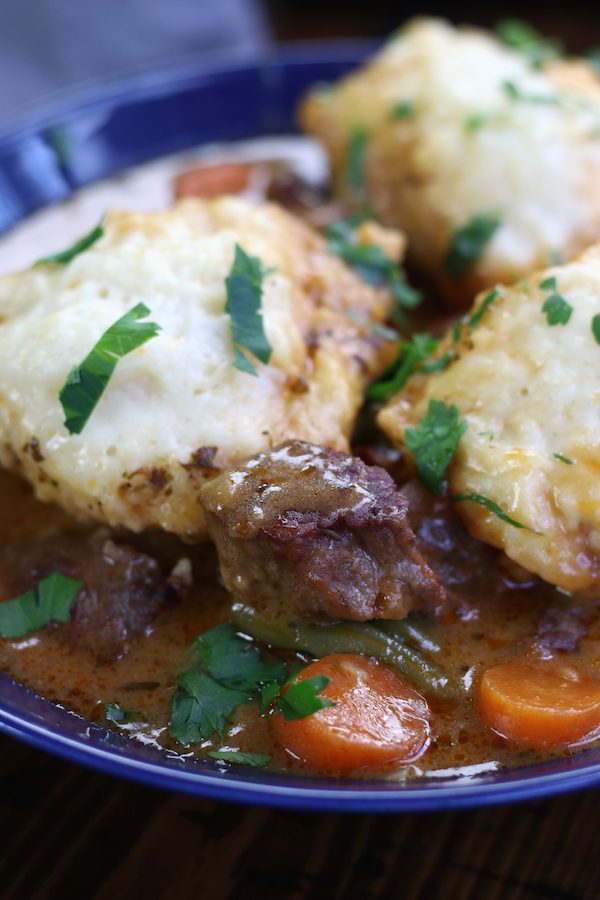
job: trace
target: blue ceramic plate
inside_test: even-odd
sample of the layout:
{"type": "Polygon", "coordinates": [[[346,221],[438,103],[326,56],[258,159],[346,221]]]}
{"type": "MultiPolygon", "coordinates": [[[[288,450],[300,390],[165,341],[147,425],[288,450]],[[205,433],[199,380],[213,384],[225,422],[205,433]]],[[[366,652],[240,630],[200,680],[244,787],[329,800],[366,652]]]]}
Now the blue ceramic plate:
{"type": "MultiPolygon", "coordinates": [[[[0,234],[43,205],[66,198],[74,189],[150,159],[209,142],[293,132],[295,104],[311,82],[333,80],[354,66],[373,46],[365,43],[343,43],[286,49],[258,62],[219,56],[193,68],[139,78],[57,102],[50,108],[0,136],[0,234]]],[[[474,766],[461,778],[436,775],[402,783],[306,779],[225,767],[213,762],[179,758],[176,754],[143,745],[60,709],[0,673],[0,730],[37,747],[103,771],[156,786],[221,799],[300,809],[358,812],[437,811],[536,798],[600,784],[600,750],[585,751],[560,760],[514,769],[488,771],[474,766]]]]}

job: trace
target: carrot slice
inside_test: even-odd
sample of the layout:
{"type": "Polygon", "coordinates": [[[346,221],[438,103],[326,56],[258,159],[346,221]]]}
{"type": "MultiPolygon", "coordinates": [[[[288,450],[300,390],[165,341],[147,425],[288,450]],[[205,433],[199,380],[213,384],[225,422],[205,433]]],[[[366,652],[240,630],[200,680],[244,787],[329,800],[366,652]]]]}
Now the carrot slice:
{"type": "Polygon", "coordinates": [[[251,165],[238,163],[236,164],[225,164],[209,167],[198,168],[179,175],[175,181],[175,196],[177,200],[186,197],[210,198],[226,194],[236,194],[246,189],[250,177],[251,165]]]}
{"type": "Polygon", "coordinates": [[[479,690],[479,706],[482,717],[494,731],[506,738],[533,748],[550,747],[575,744],[591,738],[600,727],[600,681],[566,666],[560,667],[555,664],[537,666],[520,660],[492,666],[484,675],[479,690]]]}
{"type": "Polygon", "coordinates": [[[318,696],[334,701],[336,706],[322,709],[306,718],[285,722],[281,713],[271,715],[270,725],[276,741],[304,761],[317,768],[343,774],[359,768],[385,765],[393,762],[414,760],[425,751],[430,735],[429,710],[426,700],[388,666],[359,655],[339,654],[322,658],[303,669],[297,677],[301,681],[316,675],[324,675],[332,679],[318,696]]]}

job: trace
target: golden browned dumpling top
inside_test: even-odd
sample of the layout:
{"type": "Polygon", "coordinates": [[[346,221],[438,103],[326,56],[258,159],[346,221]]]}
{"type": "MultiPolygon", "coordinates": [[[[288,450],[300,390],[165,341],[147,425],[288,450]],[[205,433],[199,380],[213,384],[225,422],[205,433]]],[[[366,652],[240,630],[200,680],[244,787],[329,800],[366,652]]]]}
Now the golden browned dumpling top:
{"type": "MultiPolygon", "coordinates": [[[[0,280],[0,462],[25,474],[42,499],[57,501],[70,511],[137,530],[158,526],[193,540],[206,530],[197,496],[203,480],[240,459],[293,437],[346,450],[365,386],[387,363],[392,344],[372,334],[371,325],[385,320],[390,298],[363,283],[342,261],[328,253],[322,237],[277,206],[224,197],[211,201],[188,200],[163,213],[109,213],[101,238],[65,265],[42,265],[0,280]],[[147,319],[161,326],[157,336],[122,357],[81,433],[69,434],[59,396],[72,368],[82,363],[107,329],[142,302],[150,312],[147,319]],[[252,358],[255,374],[235,368],[231,318],[226,309],[226,279],[231,272],[236,245],[263,264],[261,318],[272,353],[267,363],[252,358]]],[[[401,237],[388,234],[387,238],[401,251],[401,237]]]]}
{"type": "Polygon", "coordinates": [[[437,358],[451,360],[442,372],[414,375],[402,392],[391,399],[379,416],[379,424],[421,469],[421,478],[430,482],[438,451],[459,445],[447,471],[449,493],[472,534],[504,550],[509,557],[546,580],[568,591],[598,590],[600,560],[600,245],[596,245],[571,263],[533,275],[529,281],[482,294],[456,334],[449,334],[436,351],[437,358]]]}
{"type": "Polygon", "coordinates": [[[455,28],[441,20],[419,19],[410,23],[363,67],[330,88],[317,88],[304,102],[299,115],[304,128],[321,139],[330,153],[339,191],[356,206],[369,205],[383,223],[404,229],[409,239],[409,254],[432,277],[451,302],[468,306],[478,289],[568,258],[600,238],[600,81],[588,63],[555,60],[536,69],[525,55],[506,46],[489,33],[473,28],[455,28]]]}

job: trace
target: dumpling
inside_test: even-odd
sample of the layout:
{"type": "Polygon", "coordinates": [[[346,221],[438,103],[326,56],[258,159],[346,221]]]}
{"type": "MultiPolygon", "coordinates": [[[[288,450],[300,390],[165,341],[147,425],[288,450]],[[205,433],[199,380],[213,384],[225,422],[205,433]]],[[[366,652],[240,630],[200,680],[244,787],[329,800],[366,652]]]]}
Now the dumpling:
{"type": "Polygon", "coordinates": [[[461,324],[458,341],[449,333],[435,353],[440,360],[447,352],[452,358],[444,372],[414,375],[403,392],[393,397],[378,417],[380,426],[406,451],[407,429],[416,429],[429,410],[432,399],[457,408],[459,422],[468,423],[447,473],[450,495],[472,535],[503,549],[509,557],[546,580],[567,591],[597,590],[600,574],[600,244],[568,264],[536,274],[529,281],[482,294],[476,302],[474,314],[461,324]]]}
{"type": "Polygon", "coordinates": [[[66,265],[42,265],[0,280],[0,463],[25,475],[41,499],[57,502],[71,512],[135,530],[159,527],[194,541],[206,531],[198,496],[202,482],[240,459],[294,437],[345,451],[366,384],[388,363],[394,345],[373,333],[372,326],[385,321],[391,298],[366,284],[340,260],[327,252],[323,238],[275,204],[252,205],[241,199],[225,197],[210,201],[186,200],[169,211],[153,213],[109,213],[102,237],[66,265]],[[79,365],[110,326],[141,302],[162,330],[151,340],[121,359],[81,434],[68,434],[59,395],[73,366],[79,365]],[[267,365],[255,360],[256,376],[232,367],[234,352],[230,317],[225,311],[226,279],[232,267],[236,244],[264,265],[262,322],[273,352],[267,365]]]}
{"type": "Polygon", "coordinates": [[[600,238],[600,82],[592,67],[583,61],[551,61],[536,70],[525,55],[508,47],[487,32],[471,28],[457,28],[437,19],[416,19],[391,39],[370,62],[332,87],[317,87],[300,106],[302,126],[321,140],[329,151],[339,191],[353,206],[369,205],[382,223],[402,228],[409,238],[409,253],[453,305],[468,306],[480,289],[570,258],[600,238]]]}

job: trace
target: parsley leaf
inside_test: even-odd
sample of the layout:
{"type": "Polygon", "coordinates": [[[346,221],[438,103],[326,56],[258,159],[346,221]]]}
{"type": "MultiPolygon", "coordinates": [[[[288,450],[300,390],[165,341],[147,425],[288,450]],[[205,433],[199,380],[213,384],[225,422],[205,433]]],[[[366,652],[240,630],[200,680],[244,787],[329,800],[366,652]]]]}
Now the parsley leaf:
{"type": "Polygon", "coordinates": [[[561,461],[569,465],[573,465],[573,460],[570,459],[558,453],[553,453],[553,456],[560,461],[561,461]]]}
{"type": "Polygon", "coordinates": [[[104,391],[114,371],[118,360],[157,336],[160,326],[152,322],[141,323],[136,321],[149,315],[150,311],[144,304],[140,303],[120,319],[105,332],[90,353],[80,365],[73,367],[59,396],[66,418],[64,424],[71,435],[81,433],[104,391]]]}
{"type": "Polygon", "coordinates": [[[350,190],[356,197],[360,197],[364,194],[365,184],[366,150],[367,152],[368,137],[367,132],[362,126],[356,126],[352,129],[346,152],[346,160],[344,176],[345,183],[350,190]]]}
{"type": "Polygon", "coordinates": [[[356,243],[353,222],[341,219],[330,224],[326,230],[328,251],[341,258],[351,266],[364,281],[376,287],[386,284],[401,307],[412,309],[420,304],[422,297],[421,293],[406,282],[402,269],[377,245],[362,245],[356,243]]]}
{"type": "Polygon", "coordinates": [[[259,753],[251,753],[239,751],[208,751],[207,755],[213,759],[231,763],[253,767],[264,767],[271,759],[270,755],[259,753]]]}
{"type": "Polygon", "coordinates": [[[495,217],[483,215],[474,215],[466,225],[456,230],[452,236],[449,249],[443,264],[443,268],[450,277],[456,280],[464,278],[472,267],[482,256],[487,245],[500,225],[500,220],[495,217]]]}
{"type": "Polygon", "coordinates": [[[509,99],[516,101],[528,103],[535,103],[552,105],[556,105],[560,106],[563,101],[557,96],[550,94],[530,95],[524,94],[518,86],[513,81],[504,81],[502,86],[509,99]]]}
{"type": "Polygon", "coordinates": [[[65,265],[70,262],[73,258],[85,251],[104,235],[104,229],[100,223],[90,233],[79,240],[71,247],[64,251],[38,260],[33,267],[44,265],[65,265]]]}
{"type": "Polygon", "coordinates": [[[105,715],[106,721],[119,725],[129,724],[131,718],[130,714],[123,709],[119,704],[113,702],[105,703],[105,715]]]}
{"type": "Polygon", "coordinates": [[[414,334],[410,341],[402,341],[395,359],[382,374],[378,380],[368,388],[366,395],[369,400],[383,400],[391,394],[398,392],[402,388],[421,362],[425,360],[434,352],[438,345],[438,341],[434,339],[428,334],[414,334]]]}
{"type": "Polygon", "coordinates": [[[250,698],[247,693],[226,688],[208,676],[193,669],[189,669],[182,673],[173,700],[170,733],[173,738],[184,745],[189,745],[210,737],[214,731],[218,731],[222,736],[226,721],[236,707],[250,698]]]}
{"type": "Polygon", "coordinates": [[[561,55],[563,49],[561,43],[553,39],[544,38],[535,28],[525,21],[518,19],[507,19],[499,22],[496,26],[495,31],[498,38],[506,45],[525,54],[529,59],[532,65],[537,68],[543,63],[561,55]]]}
{"type": "Polygon", "coordinates": [[[419,421],[417,429],[406,429],[405,434],[406,447],[415,455],[418,481],[434,496],[441,494],[446,471],[456,452],[460,438],[467,428],[467,421],[458,422],[458,409],[454,404],[448,408],[443,401],[430,399],[427,415],[419,421]]]}
{"type": "Polygon", "coordinates": [[[548,291],[552,292],[556,292],[556,277],[549,277],[539,284],[539,289],[548,291]]]}
{"type": "Polygon", "coordinates": [[[59,572],[55,572],[49,576],[40,580],[37,585],[16,599],[0,603],[0,634],[7,638],[19,638],[39,629],[51,621],[66,622],[73,602],[77,593],[82,586],[82,582],[71,579],[59,572]]]}
{"type": "Polygon", "coordinates": [[[499,292],[497,290],[493,290],[484,298],[476,312],[472,315],[468,321],[469,330],[473,330],[479,323],[492,302],[499,296],[499,292]]]}
{"type": "Polygon", "coordinates": [[[593,335],[597,343],[600,345],[600,314],[598,314],[592,318],[592,323],[591,327],[593,335]]]}
{"type": "Polygon", "coordinates": [[[275,709],[282,712],[286,722],[305,718],[321,709],[335,706],[336,702],[317,696],[328,685],[331,679],[323,675],[316,675],[301,681],[294,681],[290,684],[285,693],[275,701],[275,709]]]}
{"type": "Polygon", "coordinates": [[[400,121],[412,116],[415,112],[414,105],[408,101],[401,101],[394,105],[390,114],[390,119],[393,121],[400,121]]]}
{"type": "Polygon", "coordinates": [[[547,318],[547,322],[549,326],[564,325],[568,323],[573,309],[560,294],[556,293],[548,297],[545,301],[542,307],[542,313],[546,314],[547,318]]]}
{"type": "Polygon", "coordinates": [[[423,372],[424,374],[428,374],[443,371],[449,364],[454,357],[454,352],[447,351],[438,359],[428,363],[424,363],[419,367],[419,371],[423,372]]]}
{"type": "Polygon", "coordinates": [[[264,269],[259,258],[250,257],[236,244],[234,261],[230,274],[225,280],[227,295],[225,310],[230,316],[235,356],[232,366],[251,375],[257,376],[256,368],[240,348],[244,348],[265,364],[269,361],[272,349],[264,330],[264,323],[261,310],[262,298],[262,280],[269,271],[264,269]]]}
{"type": "Polygon", "coordinates": [[[284,663],[277,663],[271,666],[266,666],[258,650],[248,642],[239,637],[230,623],[224,623],[213,628],[203,634],[195,641],[194,646],[202,670],[228,688],[248,692],[255,692],[260,685],[278,681],[287,676],[284,663]]]}
{"type": "Polygon", "coordinates": [[[503,521],[519,529],[524,529],[540,536],[541,533],[535,531],[531,528],[513,519],[503,512],[500,506],[493,501],[479,494],[470,491],[466,494],[454,495],[450,498],[451,502],[455,503],[469,500],[477,503],[483,507],[503,521]]]}
{"type": "Polygon", "coordinates": [[[271,666],[265,664],[258,650],[248,642],[238,636],[230,623],[224,623],[213,628],[203,634],[194,642],[193,647],[197,662],[202,671],[188,669],[181,676],[173,701],[170,735],[181,743],[190,744],[209,737],[215,729],[222,733],[227,719],[238,705],[251,699],[261,687],[275,682],[276,694],[281,690],[278,682],[287,675],[284,663],[277,663],[271,666]]]}

